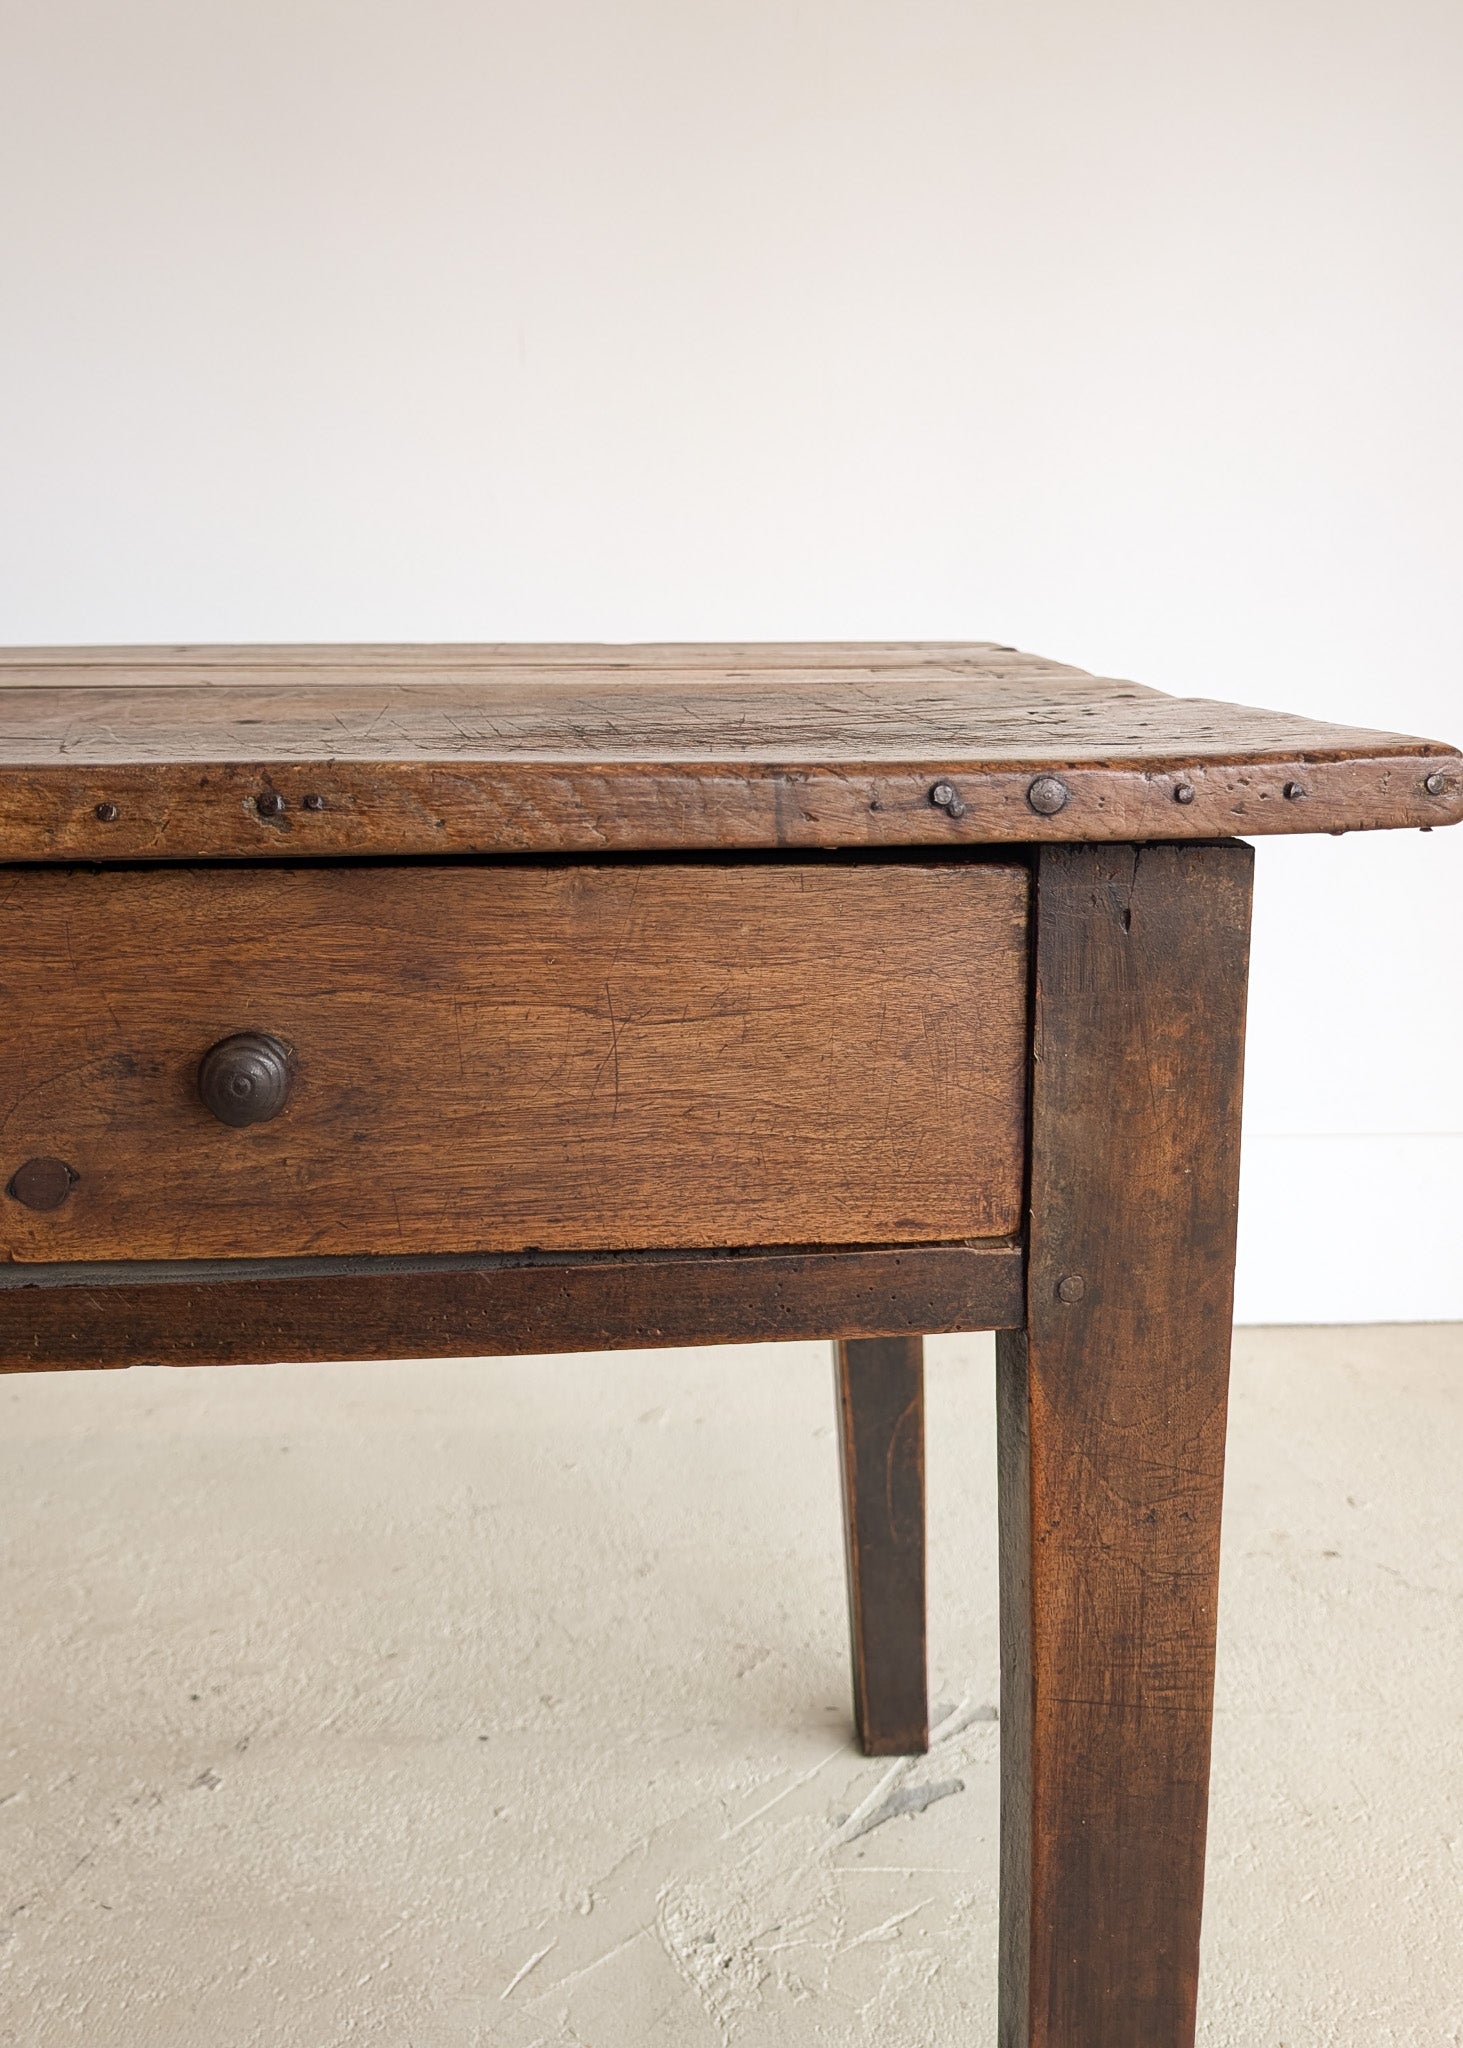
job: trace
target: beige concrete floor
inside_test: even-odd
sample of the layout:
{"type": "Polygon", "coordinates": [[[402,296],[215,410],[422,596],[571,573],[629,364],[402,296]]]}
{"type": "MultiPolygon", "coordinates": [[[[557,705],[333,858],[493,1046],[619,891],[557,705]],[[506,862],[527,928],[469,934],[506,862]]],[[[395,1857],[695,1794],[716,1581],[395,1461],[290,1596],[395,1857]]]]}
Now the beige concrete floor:
{"type": "MultiPolygon", "coordinates": [[[[964,2048],[993,2041],[997,1779],[992,1380],[988,1339],[931,1344],[932,1678],[944,1730],[926,1761],[862,1761],[851,1748],[830,1366],[820,1345],[549,1360],[39,1377],[1,1385],[0,2041],[36,2048],[328,2048],[361,2042],[395,2048],[723,2048],[874,2042],[885,2048],[964,2048]]],[[[1238,1334],[1201,2037],[1207,2048],[1415,2048],[1463,2040],[1463,1326],[1238,1334]]]]}

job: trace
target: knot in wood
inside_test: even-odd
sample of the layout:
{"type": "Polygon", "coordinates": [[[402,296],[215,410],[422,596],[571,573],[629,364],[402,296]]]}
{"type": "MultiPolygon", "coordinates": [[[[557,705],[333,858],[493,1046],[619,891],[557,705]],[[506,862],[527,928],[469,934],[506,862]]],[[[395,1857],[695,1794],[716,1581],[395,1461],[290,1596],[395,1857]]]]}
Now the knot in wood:
{"type": "Polygon", "coordinates": [[[66,1201],[81,1176],[63,1160],[49,1156],[38,1156],[28,1160],[13,1174],[6,1191],[11,1197],[32,1210],[45,1212],[57,1209],[66,1201]]]}

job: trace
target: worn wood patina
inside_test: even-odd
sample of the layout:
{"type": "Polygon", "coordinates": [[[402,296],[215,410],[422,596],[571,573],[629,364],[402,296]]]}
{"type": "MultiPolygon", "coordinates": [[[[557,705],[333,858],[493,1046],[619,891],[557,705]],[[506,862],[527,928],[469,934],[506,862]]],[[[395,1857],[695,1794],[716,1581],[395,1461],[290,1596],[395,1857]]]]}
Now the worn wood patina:
{"type": "Polygon", "coordinates": [[[917,1753],[927,1740],[922,1335],[998,1329],[1002,1680],[1001,2048],[1192,2048],[1196,2026],[1252,852],[1238,835],[1442,826],[1463,817],[1463,759],[1442,743],[1164,694],[989,644],[792,646],[21,649],[0,656],[0,977],[8,1040],[0,1091],[0,1368],[17,1370],[520,1352],[819,1336],[835,1338],[858,1738],[871,1754],[917,1753]]]}
{"type": "Polygon", "coordinates": [[[0,859],[170,858],[920,846],[1212,836],[1444,824],[1463,816],[1463,761],[1438,743],[1158,692],[988,644],[914,646],[231,648],[16,650],[0,658],[0,859]]]}

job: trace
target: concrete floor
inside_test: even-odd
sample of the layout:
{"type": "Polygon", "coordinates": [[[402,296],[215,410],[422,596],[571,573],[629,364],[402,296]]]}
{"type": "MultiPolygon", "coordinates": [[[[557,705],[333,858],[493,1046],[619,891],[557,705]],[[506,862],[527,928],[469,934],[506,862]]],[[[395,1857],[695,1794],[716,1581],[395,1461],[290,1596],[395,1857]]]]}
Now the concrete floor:
{"type": "MultiPolygon", "coordinates": [[[[944,1339],[929,1347],[932,1679],[943,1730],[929,1759],[889,1766],[851,1748],[830,1364],[821,1345],[569,1359],[38,1377],[1,1383],[0,2041],[36,2048],[327,2048],[356,2043],[398,2048],[810,2048],[868,2040],[887,2048],[967,2048],[994,2040],[998,1760],[990,1341],[944,1339]]],[[[1463,2039],[1463,1326],[1238,1333],[1201,2036],[1207,2048],[1419,2048],[1463,2039]]]]}

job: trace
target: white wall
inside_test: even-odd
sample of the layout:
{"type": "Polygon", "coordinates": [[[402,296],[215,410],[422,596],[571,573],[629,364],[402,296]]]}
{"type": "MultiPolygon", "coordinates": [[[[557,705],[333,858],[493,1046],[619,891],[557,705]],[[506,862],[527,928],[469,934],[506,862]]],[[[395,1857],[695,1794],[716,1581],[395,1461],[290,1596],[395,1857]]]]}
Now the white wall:
{"type": "MultiPolygon", "coordinates": [[[[0,639],[988,636],[1169,687],[1463,739],[1458,572],[1463,539],[1463,14],[1454,0],[986,0],[2,0],[0,26],[0,639]]],[[[1463,833],[1261,844],[1240,1313],[1251,1320],[1463,1317],[1463,833]]]]}

